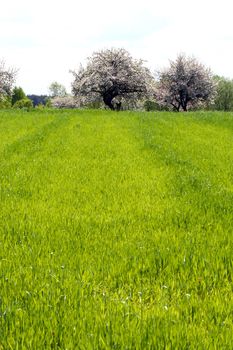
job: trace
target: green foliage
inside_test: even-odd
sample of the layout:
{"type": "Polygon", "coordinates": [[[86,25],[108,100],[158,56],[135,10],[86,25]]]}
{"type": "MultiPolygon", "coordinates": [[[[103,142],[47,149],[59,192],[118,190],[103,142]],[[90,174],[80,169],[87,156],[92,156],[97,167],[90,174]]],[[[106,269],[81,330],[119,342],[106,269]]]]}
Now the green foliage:
{"type": "Polygon", "coordinates": [[[233,109],[233,80],[231,80],[221,77],[216,77],[217,83],[217,92],[216,97],[214,103],[214,109],[219,110],[228,111],[232,111],[233,109]]]}
{"type": "Polygon", "coordinates": [[[33,105],[32,101],[28,98],[23,98],[25,99],[18,100],[13,106],[14,108],[25,109],[29,109],[33,107],[33,105]]]}
{"type": "Polygon", "coordinates": [[[41,110],[43,110],[45,107],[45,105],[41,103],[39,104],[34,108],[41,110]]]}
{"type": "Polygon", "coordinates": [[[0,98],[0,109],[7,109],[11,108],[11,98],[8,96],[2,96],[4,97],[0,98]]]}
{"type": "Polygon", "coordinates": [[[232,265],[233,179],[232,175],[233,153],[233,113],[148,113],[59,110],[34,110],[28,113],[22,110],[0,111],[0,180],[0,349],[7,349],[159,349],[232,349],[233,320],[232,265]]]}
{"type": "Polygon", "coordinates": [[[52,108],[52,105],[51,98],[47,98],[45,106],[48,108],[52,108]]]}
{"type": "Polygon", "coordinates": [[[12,95],[12,105],[13,105],[18,101],[22,100],[26,98],[26,95],[21,87],[14,87],[12,95]]]}

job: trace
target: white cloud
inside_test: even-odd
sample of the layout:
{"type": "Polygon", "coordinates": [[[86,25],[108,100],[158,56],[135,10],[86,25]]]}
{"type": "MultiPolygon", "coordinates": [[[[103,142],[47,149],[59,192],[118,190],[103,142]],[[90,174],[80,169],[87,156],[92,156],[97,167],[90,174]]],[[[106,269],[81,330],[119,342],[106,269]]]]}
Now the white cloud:
{"type": "Polygon", "coordinates": [[[195,56],[205,64],[211,67],[215,73],[233,78],[233,28],[231,22],[232,9],[230,0],[223,0],[219,3],[208,0],[197,0],[193,2],[186,0],[165,0],[161,1],[151,0],[136,1],[130,0],[119,0],[115,3],[104,0],[95,1],[87,0],[83,1],[71,0],[57,1],[41,0],[37,2],[26,0],[10,0],[1,4],[0,25],[0,57],[4,58],[8,64],[20,68],[17,83],[22,86],[27,93],[47,93],[49,84],[55,80],[66,85],[69,90],[72,77],[68,69],[73,69],[95,50],[113,46],[122,46],[130,51],[134,56],[146,59],[152,70],[166,66],[169,59],[173,59],[180,51],[195,56]]]}

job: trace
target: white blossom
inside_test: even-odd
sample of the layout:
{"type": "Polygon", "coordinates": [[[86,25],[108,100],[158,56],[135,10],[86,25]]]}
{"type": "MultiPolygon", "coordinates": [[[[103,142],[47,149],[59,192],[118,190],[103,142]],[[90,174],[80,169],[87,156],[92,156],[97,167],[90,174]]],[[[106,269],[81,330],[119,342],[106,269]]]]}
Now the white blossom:
{"type": "Polygon", "coordinates": [[[7,68],[4,61],[0,61],[0,99],[5,98],[3,97],[11,95],[12,89],[12,87],[15,81],[16,74],[16,70],[15,70],[12,68],[7,68]]]}
{"type": "Polygon", "coordinates": [[[215,92],[215,83],[211,71],[198,62],[195,58],[186,57],[186,56],[182,54],[177,57],[176,61],[170,61],[170,67],[158,73],[158,82],[156,92],[156,99],[158,103],[165,106],[169,106],[178,111],[182,108],[186,112],[190,107],[196,107],[201,105],[204,103],[209,102],[213,99],[215,92]]]}
{"type": "Polygon", "coordinates": [[[51,103],[52,107],[57,108],[78,108],[79,106],[79,104],[76,99],[72,96],[66,95],[68,96],[59,96],[51,98],[51,103]]]}
{"type": "Polygon", "coordinates": [[[150,92],[154,79],[148,69],[143,66],[143,61],[134,59],[131,56],[125,49],[108,49],[93,53],[94,54],[87,59],[89,60],[85,69],[82,65],[77,72],[73,71],[74,79],[72,86],[73,93],[80,99],[87,98],[88,102],[99,100],[100,96],[106,106],[112,109],[121,109],[122,101],[127,100],[136,100],[148,95],[150,92]]]}

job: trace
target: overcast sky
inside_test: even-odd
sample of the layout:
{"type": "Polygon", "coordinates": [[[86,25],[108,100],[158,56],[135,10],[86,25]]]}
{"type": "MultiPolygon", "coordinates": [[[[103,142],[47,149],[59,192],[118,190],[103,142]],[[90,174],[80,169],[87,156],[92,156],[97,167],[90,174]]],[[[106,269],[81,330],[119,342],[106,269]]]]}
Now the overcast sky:
{"type": "Polygon", "coordinates": [[[15,0],[5,0],[1,2],[0,23],[0,58],[4,59],[8,66],[13,66],[19,69],[16,85],[22,87],[27,94],[47,94],[49,85],[54,81],[61,83],[70,91],[72,76],[68,70],[78,68],[80,63],[85,64],[85,59],[94,51],[105,48],[122,47],[129,51],[133,57],[145,59],[149,68],[154,71],[167,66],[170,59],[174,59],[180,52],[194,56],[204,64],[211,68],[215,74],[233,78],[233,0],[210,1],[212,0],[139,0],[118,0],[114,1],[106,0],[15,0]]]}

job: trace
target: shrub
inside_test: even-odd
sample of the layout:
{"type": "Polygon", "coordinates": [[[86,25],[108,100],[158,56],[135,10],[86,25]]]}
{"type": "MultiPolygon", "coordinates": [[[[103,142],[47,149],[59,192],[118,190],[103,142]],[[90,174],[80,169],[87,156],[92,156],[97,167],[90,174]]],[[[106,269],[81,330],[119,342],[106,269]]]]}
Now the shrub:
{"type": "Polygon", "coordinates": [[[33,104],[31,100],[27,98],[23,98],[25,99],[18,100],[13,106],[14,108],[25,109],[31,109],[33,106],[33,104]]]}

